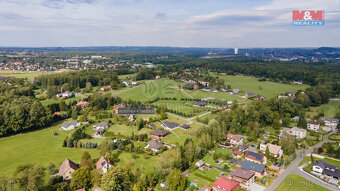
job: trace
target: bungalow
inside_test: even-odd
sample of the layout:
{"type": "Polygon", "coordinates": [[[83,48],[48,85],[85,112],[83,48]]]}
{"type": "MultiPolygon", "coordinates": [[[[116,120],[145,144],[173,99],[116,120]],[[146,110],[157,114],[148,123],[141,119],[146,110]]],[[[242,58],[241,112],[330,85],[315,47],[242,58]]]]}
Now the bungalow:
{"type": "Polygon", "coordinates": [[[111,89],[111,86],[104,86],[99,89],[102,91],[107,91],[111,89]]]}
{"type": "Polygon", "coordinates": [[[93,126],[95,130],[96,129],[107,129],[109,126],[110,125],[106,122],[101,122],[99,123],[98,123],[93,126]]]}
{"type": "Polygon", "coordinates": [[[63,177],[63,180],[70,180],[72,178],[71,175],[74,171],[78,169],[78,167],[75,163],[68,159],[67,159],[60,165],[59,170],[59,175],[63,177]]]}
{"type": "Polygon", "coordinates": [[[199,168],[202,168],[200,167],[204,166],[204,164],[205,164],[203,160],[200,160],[194,164],[199,168]]]}
{"type": "Polygon", "coordinates": [[[307,123],[307,127],[309,130],[318,131],[320,127],[320,123],[316,121],[310,121],[307,123]]]}
{"type": "Polygon", "coordinates": [[[233,191],[235,189],[240,187],[240,184],[237,182],[233,180],[229,179],[228,179],[225,177],[221,177],[215,181],[212,186],[212,190],[215,191],[233,191]]]}
{"type": "Polygon", "coordinates": [[[240,183],[241,188],[248,190],[249,190],[249,188],[255,181],[255,173],[248,170],[244,170],[244,169],[237,168],[237,169],[232,170],[229,175],[230,179],[240,183]]]}
{"type": "Polygon", "coordinates": [[[264,155],[250,151],[248,151],[245,156],[245,160],[246,158],[247,160],[262,164],[266,164],[266,157],[264,155]]]}
{"type": "Polygon", "coordinates": [[[282,151],[281,146],[276,145],[268,143],[269,144],[260,144],[260,149],[263,153],[264,155],[268,146],[269,153],[273,155],[276,158],[280,158],[282,156],[283,152],[283,149],[282,151]]]}
{"type": "Polygon", "coordinates": [[[69,98],[73,96],[73,93],[68,91],[62,93],[60,93],[55,96],[58,98],[62,97],[65,98],[69,98]]]}
{"type": "Polygon", "coordinates": [[[180,125],[179,126],[179,127],[186,130],[190,128],[190,125],[186,124],[182,124],[180,125]]]}
{"type": "Polygon", "coordinates": [[[179,126],[179,124],[174,122],[165,121],[163,122],[162,122],[161,126],[166,129],[172,130],[178,128],[179,126]]]}
{"type": "Polygon", "coordinates": [[[297,138],[298,139],[302,139],[306,137],[307,131],[308,130],[296,127],[292,127],[294,128],[285,128],[281,130],[281,136],[283,132],[287,132],[286,133],[291,135],[297,138]]]}
{"type": "Polygon", "coordinates": [[[149,141],[147,147],[146,145],[145,149],[150,148],[152,151],[157,152],[160,150],[161,150],[161,148],[163,145],[162,141],[161,141],[157,139],[153,139],[149,141]]]}
{"type": "Polygon", "coordinates": [[[317,160],[313,165],[313,171],[317,173],[325,175],[329,177],[336,178],[334,179],[339,179],[340,177],[340,169],[337,169],[337,167],[329,164],[326,162],[322,160],[317,160]]]}
{"type": "Polygon", "coordinates": [[[248,92],[250,93],[246,93],[245,96],[247,98],[252,98],[256,97],[256,94],[252,93],[248,92]]]}
{"type": "Polygon", "coordinates": [[[86,107],[89,103],[90,102],[84,101],[80,101],[76,104],[77,108],[78,106],[82,108],[86,107]]]}
{"type": "Polygon", "coordinates": [[[333,129],[337,129],[336,128],[339,123],[339,119],[335,118],[324,117],[320,117],[319,119],[320,121],[324,121],[325,123],[325,125],[332,127],[333,129]]]}
{"type": "Polygon", "coordinates": [[[240,151],[236,150],[233,151],[233,156],[237,159],[241,158],[242,157],[244,153],[240,151]]]}
{"type": "Polygon", "coordinates": [[[239,135],[230,134],[230,132],[227,136],[227,142],[232,145],[237,146],[239,146],[243,144],[243,136],[239,135]]]}
{"type": "Polygon", "coordinates": [[[61,125],[61,129],[59,130],[70,130],[74,129],[79,126],[80,126],[80,122],[79,122],[75,120],[74,120],[71,122],[64,121],[61,125]]]}
{"type": "Polygon", "coordinates": [[[97,160],[96,167],[97,169],[101,171],[102,174],[106,173],[108,170],[112,165],[109,161],[102,156],[101,157],[98,161],[97,160]]]}
{"type": "Polygon", "coordinates": [[[248,160],[244,160],[241,166],[242,169],[247,170],[254,172],[256,177],[261,179],[262,177],[266,175],[265,169],[265,165],[253,162],[248,160]]]}
{"type": "Polygon", "coordinates": [[[193,106],[200,107],[204,107],[208,104],[206,102],[196,101],[195,101],[193,105],[193,106]]]}
{"type": "Polygon", "coordinates": [[[163,138],[164,137],[170,133],[167,131],[163,131],[159,129],[157,129],[151,132],[150,133],[150,137],[157,139],[163,138]]]}
{"type": "Polygon", "coordinates": [[[237,94],[241,91],[238,89],[233,89],[233,93],[236,94],[237,94]]]}
{"type": "Polygon", "coordinates": [[[130,82],[128,81],[123,81],[123,83],[126,87],[130,86],[130,82]]]}

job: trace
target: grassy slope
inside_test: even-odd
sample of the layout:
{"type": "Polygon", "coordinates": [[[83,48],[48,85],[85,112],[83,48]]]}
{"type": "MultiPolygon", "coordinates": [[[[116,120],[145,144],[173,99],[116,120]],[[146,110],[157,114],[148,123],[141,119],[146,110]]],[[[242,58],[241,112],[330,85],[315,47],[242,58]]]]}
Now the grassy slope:
{"type": "Polygon", "coordinates": [[[319,185],[317,185],[309,181],[298,175],[294,174],[289,174],[286,178],[280,185],[276,190],[277,191],[327,191],[329,190],[319,185]]]}
{"type": "Polygon", "coordinates": [[[266,97],[274,97],[281,93],[284,93],[289,91],[294,92],[298,90],[303,90],[310,86],[305,84],[299,85],[285,84],[266,81],[267,82],[259,82],[256,78],[252,77],[244,76],[219,75],[220,79],[224,79],[226,84],[228,85],[230,84],[232,88],[237,88],[245,92],[251,92],[257,94],[259,94],[266,97]],[[261,85],[262,89],[259,89],[261,85]]]}
{"type": "Polygon", "coordinates": [[[329,103],[321,105],[322,106],[314,107],[310,107],[310,111],[307,112],[307,116],[308,114],[310,118],[312,118],[317,115],[319,111],[324,112],[325,116],[328,117],[334,117],[335,114],[340,111],[340,100],[330,100],[329,103]]]}

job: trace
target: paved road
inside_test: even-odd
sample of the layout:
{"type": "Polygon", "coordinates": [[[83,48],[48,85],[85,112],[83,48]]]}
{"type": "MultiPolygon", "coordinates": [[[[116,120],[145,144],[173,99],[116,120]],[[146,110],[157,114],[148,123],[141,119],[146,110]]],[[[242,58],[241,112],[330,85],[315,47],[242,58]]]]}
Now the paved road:
{"type": "MultiPolygon", "coordinates": [[[[265,191],[273,191],[277,189],[277,188],[283,181],[287,176],[289,174],[298,174],[302,176],[308,180],[318,184],[320,181],[313,177],[308,175],[309,174],[304,173],[300,170],[298,168],[299,163],[303,160],[304,156],[301,157],[302,153],[301,151],[297,150],[297,156],[295,160],[281,173],[265,191]]],[[[318,148],[322,146],[322,144],[329,141],[328,137],[333,133],[336,133],[334,132],[330,133],[329,133],[325,136],[323,141],[316,145],[312,147],[305,151],[305,155],[307,155],[313,152],[314,150],[314,148],[318,148]]],[[[318,185],[320,185],[327,188],[331,190],[340,190],[335,187],[329,184],[327,184],[321,181],[322,182],[323,183],[318,185]]]]}

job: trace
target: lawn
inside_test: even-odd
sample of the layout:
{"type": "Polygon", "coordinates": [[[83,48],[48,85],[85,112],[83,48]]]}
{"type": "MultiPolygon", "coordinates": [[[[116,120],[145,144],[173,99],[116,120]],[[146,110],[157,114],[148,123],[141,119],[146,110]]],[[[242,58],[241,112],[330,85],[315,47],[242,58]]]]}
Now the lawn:
{"type": "Polygon", "coordinates": [[[317,184],[321,184],[324,182],[318,181],[314,182],[316,183],[311,182],[300,176],[295,174],[289,174],[276,190],[277,191],[327,191],[329,190],[317,184]]]}
{"type": "Polygon", "coordinates": [[[131,100],[146,102],[144,101],[152,100],[158,97],[179,98],[189,98],[189,96],[185,94],[185,92],[172,87],[180,85],[178,83],[172,80],[166,79],[161,79],[159,80],[155,80],[150,82],[131,89],[126,91],[123,91],[117,94],[120,97],[124,99],[133,99],[131,100]]]}
{"type": "Polygon", "coordinates": [[[330,136],[329,139],[333,141],[340,141],[340,135],[334,134],[330,136]]]}
{"type": "Polygon", "coordinates": [[[194,107],[193,105],[194,101],[190,101],[172,100],[160,100],[153,103],[153,105],[155,105],[159,107],[165,107],[172,110],[185,113],[188,114],[199,114],[204,113],[210,110],[210,108],[208,107],[194,107]]]}
{"type": "Polygon", "coordinates": [[[313,118],[314,116],[318,115],[318,112],[323,112],[326,118],[327,117],[334,117],[337,112],[340,112],[340,100],[331,100],[326,104],[324,104],[320,106],[316,107],[310,107],[310,111],[307,112],[306,114],[307,114],[309,118],[313,118]]]}
{"type": "Polygon", "coordinates": [[[249,92],[261,95],[268,98],[277,96],[278,95],[282,93],[289,92],[295,92],[298,90],[303,90],[309,87],[310,86],[305,84],[299,85],[287,84],[271,82],[267,81],[263,82],[258,81],[258,79],[253,77],[245,76],[220,75],[216,74],[211,74],[215,76],[218,75],[220,79],[224,79],[226,85],[231,85],[232,89],[236,88],[246,93],[249,92]]]}
{"type": "MultiPolygon", "coordinates": [[[[324,159],[318,158],[314,156],[313,157],[314,161],[319,160],[323,160],[329,164],[332,165],[337,166],[337,168],[340,168],[340,161],[333,160],[329,158],[325,157],[324,159]]],[[[305,156],[303,160],[300,162],[299,166],[301,166],[303,164],[309,163],[311,160],[310,156],[305,156]]]]}
{"type": "Polygon", "coordinates": [[[0,157],[0,174],[12,175],[15,169],[18,165],[29,164],[36,164],[47,165],[51,162],[55,163],[57,166],[63,161],[67,158],[77,163],[79,162],[83,151],[87,150],[91,154],[93,158],[98,158],[99,154],[98,150],[65,148],[61,147],[62,144],[65,137],[69,135],[72,131],[59,131],[60,125],[54,125],[54,126],[40,130],[32,132],[17,135],[0,139],[0,153],[2,153],[0,157]],[[56,131],[59,135],[55,136],[53,135],[53,131],[56,131]]]}

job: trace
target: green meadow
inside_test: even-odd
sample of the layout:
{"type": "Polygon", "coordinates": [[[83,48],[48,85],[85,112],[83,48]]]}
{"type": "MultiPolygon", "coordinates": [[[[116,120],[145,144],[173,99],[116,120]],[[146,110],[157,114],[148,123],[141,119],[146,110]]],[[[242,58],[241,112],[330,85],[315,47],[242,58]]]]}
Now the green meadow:
{"type": "MultiPolygon", "coordinates": [[[[289,174],[276,190],[277,191],[328,191],[328,189],[309,181],[299,175],[293,174],[289,174]]],[[[324,183],[321,181],[316,181],[319,183],[324,183]]]]}
{"type": "Polygon", "coordinates": [[[340,100],[338,99],[336,100],[331,100],[326,104],[321,105],[317,107],[310,107],[310,111],[307,111],[307,116],[308,114],[310,118],[312,118],[317,115],[318,115],[318,112],[323,112],[326,117],[333,117],[337,114],[336,113],[340,112],[340,100]]]}
{"type": "Polygon", "coordinates": [[[218,75],[220,79],[224,79],[226,85],[231,85],[231,88],[235,88],[239,89],[245,93],[250,92],[252,93],[261,95],[268,98],[277,96],[278,95],[282,93],[289,92],[295,92],[299,90],[303,90],[309,87],[310,86],[306,84],[298,85],[279,83],[267,81],[261,82],[256,78],[248,76],[239,76],[223,75],[211,74],[217,77],[218,75]]]}

